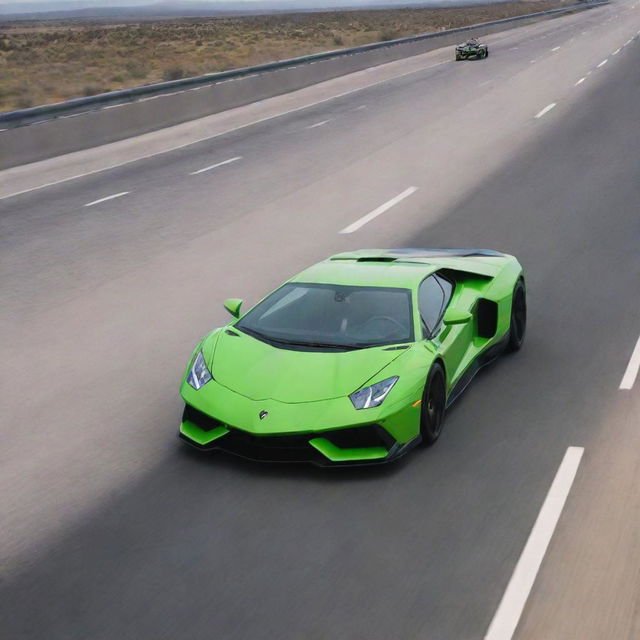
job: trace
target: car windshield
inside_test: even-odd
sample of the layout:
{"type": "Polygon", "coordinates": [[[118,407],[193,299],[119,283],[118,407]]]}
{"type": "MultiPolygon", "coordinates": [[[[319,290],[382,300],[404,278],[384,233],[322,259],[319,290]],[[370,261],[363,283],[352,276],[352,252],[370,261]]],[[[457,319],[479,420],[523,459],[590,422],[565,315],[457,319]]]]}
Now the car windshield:
{"type": "Polygon", "coordinates": [[[261,340],[280,346],[326,349],[354,349],[413,341],[412,307],[410,289],[397,288],[350,286],[325,284],[287,283],[253,308],[235,324],[236,328],[261,340]]]}

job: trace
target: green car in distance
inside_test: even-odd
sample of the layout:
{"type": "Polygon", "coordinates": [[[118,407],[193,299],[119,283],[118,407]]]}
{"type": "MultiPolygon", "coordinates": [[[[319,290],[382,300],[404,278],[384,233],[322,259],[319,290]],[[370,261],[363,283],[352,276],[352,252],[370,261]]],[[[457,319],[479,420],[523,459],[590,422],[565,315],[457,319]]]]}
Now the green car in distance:
{"type": "Polygon", "coordinates": [[[479,43],[477,39],[473,38],[464,43],[456,46],[455,53],[455,57],[456,61],[464,60],[470,58],[483,59],[488,57],[489,53],[488,45],[479,43]]]}
{"type": "Polygon", "coordinates": [[[212,331],[196,346],[182,381],[181,396],[186,404],[178,436],[200,450],[222,450],[256,460],[310,462],[320,465],[372,464],[395,460],[420,443],[433,444],[440,435],[445,410],[465,388],[480,368],[505,350],[518,350],[523,342],[526,324],[526,299],[522,267],[514,257],[496,251],[465,249],[374,249],[339,254],[310,267],[281,286],[244,314],[240,314],[241,299],[226,300],[225,307],[235,318],[226,326],[212,331]]]}

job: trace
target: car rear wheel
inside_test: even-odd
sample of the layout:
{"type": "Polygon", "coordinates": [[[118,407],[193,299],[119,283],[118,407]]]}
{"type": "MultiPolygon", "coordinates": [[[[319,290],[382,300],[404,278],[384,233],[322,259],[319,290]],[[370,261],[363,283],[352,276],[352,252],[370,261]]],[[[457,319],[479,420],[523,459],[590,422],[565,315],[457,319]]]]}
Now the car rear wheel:
{"type": "Polygon", "coordinates": [[[423,444],[430,447],[438,438],[442,430],[446,401],[445,375],[441,365],[435,363],[432,368],[427,379],[422,399],[421,412],[421,424],[420,428],[423,444]]]}
{"type": "Polygon", "coordinates": [[[526,305],[526,296],[525,287],[523,281],[519,280],[514,289],[512,301],[511,317],[508,346],[508,350],[513,351],[519,350],[523,344],[526,330],[526,320],[527,316],[526,305]]]}

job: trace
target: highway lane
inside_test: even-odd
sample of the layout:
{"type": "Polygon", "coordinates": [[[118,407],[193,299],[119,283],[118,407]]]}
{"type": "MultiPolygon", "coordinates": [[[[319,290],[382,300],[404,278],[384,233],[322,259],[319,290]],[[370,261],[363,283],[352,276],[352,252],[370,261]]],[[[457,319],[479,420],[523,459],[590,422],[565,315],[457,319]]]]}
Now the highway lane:
{"type": "MultiPolygon", "coordinates": [[[[425,124],[415,104],[438,107],[432,83],[394,86],[383,111],[384,91],[353,121],[323,109],[287,124],[291,138],[256,137],[255,148],[263,147],[264,186],[252,198],[265,200],[235,219],[228,209],[257,170],[244,147],[224,147],[225,157],[244,156],[200,189],[178,195],[167,176],[174,166],[157,157],[158,187],[145,182],[150,208],[125,196],[108,203],[112,226],[126,227],[132,212],[144,218],[162,217],[142,230],[119,229],[121,245],[96,256],[96,236],[110,229],[77,218],[77,211],[92,199],[132,188],[107,178],[103,194],[92,184],[59,186],[25,198],[23,212],[33,212],[32,224],[20,230],[26,244],[42,225],[40,243],[23,252],[31,259],[46,251],[56,226],[47,218],[57,205],[69,245],[60,244],[56,265],[75,246],[78,270],[65,280],[55,273],[49,291],[33,291],[43,317],[35,321],[11,306],[24,326],[13,331],[9,363],[27,345],[47,374],[28,415],[41,428],[10,436],[2,459],[8,486],[24,503],[12,502],[11,522],[27,541],[9,548],[22,559],[5,584],[10,634],[29,637],[106,637],[209,637],[213,628],[220,637],[382,637],[475,638],[483,635],[565,449],[610,430],[618,383],[638,331],[637,298],[622,293],[637,291],[637,188],[633,164],[637,115],[627,107],[637,101],[636,43],[632,43],[584,86],[584,102],[561,103],[512,143],[508,123],[490,117],[510,108],[517,128],[553,99],[544,72],[506,77],[504,91],[479,102],[487,122],[471,121],[470,108],[455,103],[479,65],[466,65],[449,80],[456,91],[437,90],[460,114],[425,124]],[[173,394],[175,376],[194,338],[225,316],[213,309],[226,294],[254,296],[304,264],[345,247],[373,245],[469,244],[505,248],[521,256],[528,269],[532,324],[527,350],[484,373],[452,413],[441,443],[398,466],[378,472],[328,475],[314,470],[258,467],[221,458],[207,461],[176,448],[172,438],[179,409],[173,394]],[[460,168],[444,186],[433,160],[453,138],[456,157],[474,158],[492,133],[493,166],[460,168]],[[340,237],[337,231],[412,184],[421,187],[414,195],[352,236],[340,237]],[[30,519],[61,534],[33,549],[33,532],[17,527],[30,519]],[[167,225],[162,201],[197,226],[198,236],[167,225]],[[190,209],[224,196],[214,225],[190,209]],[[605,332],[614,317],[616,330],[610,339],[585,351],[585,337],[605,332]],[[295,182],[295,164],[319,168],[314,180],[295,182]],[[49,523],[37,519],[36,492],[51,505],[49,523]],[[78,277],[94,260],[100,264],[88,286],[77,287],[78,277]],[[399,144],[366,145],[380,131],[397,135],[399,144]],[[533,86],[504,105],[502,97],[533,81],[533,86]],[[356,139],[363,145],[362,158],[346,155],[356,139]],[[44,606],[26,615],[25,602],[44,602],[44,606]],[[63,483],[55,457],[76,486],[63,483]],[[336,119],[314,130],[298,130],[331,117],[336,119]],[[224,282],[213,282],[201,273],[224,273],[224,282]],[[279,179],[268,193],[269,170],[279,179]],[[456,180],[469,191],[451,192],[456,180]],[[584,291],[585,273],[596,286],[584,291]],[[47,423],[55,396],[54,425],[47,423]],[[86,511],[86,493],[97,497],[86,511]],[[305,159],[299,148],[317,149],[305,159]],[[53,337],[37,334],[50,325],[53,337]],[[333,157],[324,161],[323,145],[333,157]],[[619,260],[630,268],[620,274],[619,260]]],[[[628,21],[602,27],[601,47],[630,30],[628,21]]],[[[24,423],[25,398],[17,389],[7,424],[24,423]]],[[[24,277],[16,270],[11,280],[19,290],[35,272],[41,276],[50,263],[28,272],[30,262],[23,259],[24,277]]],[[[573,57],[554,74],[554,83],[583,69],[573,57]]],[[[174,171],[206,166],[184,152],[174,171]]],[[[491,57],[500,72],[517,59],[491,57]]]]}

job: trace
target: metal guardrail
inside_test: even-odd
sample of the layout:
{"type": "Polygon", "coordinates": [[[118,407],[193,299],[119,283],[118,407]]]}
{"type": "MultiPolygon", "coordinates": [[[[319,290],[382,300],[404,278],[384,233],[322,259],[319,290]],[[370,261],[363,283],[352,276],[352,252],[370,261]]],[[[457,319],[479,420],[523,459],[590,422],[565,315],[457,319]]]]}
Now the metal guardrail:
{"type": "Polygon", "coordinates": [[[142,98],[146,98],[178,92],[259,74],[341,57],[360,54],[375,50],[441,37],[457,33],[463,34],[470,30],[530,19],[540,16],[567,13],[609,4],[609,0],[600,0],[595,2],[586,1],[565,7],[482,23],[431,33],[415,35],[392,40],[314,54],[259,65],[176,80],[152,84],[73,99],[59,103],[0,113],[0,124],[6,128],[17,127],[115,105],[128,103],[142,98]]]}

